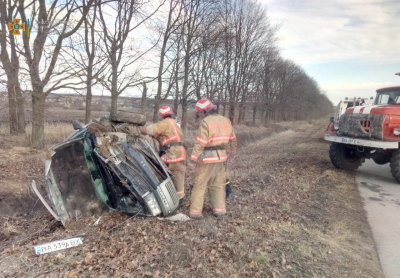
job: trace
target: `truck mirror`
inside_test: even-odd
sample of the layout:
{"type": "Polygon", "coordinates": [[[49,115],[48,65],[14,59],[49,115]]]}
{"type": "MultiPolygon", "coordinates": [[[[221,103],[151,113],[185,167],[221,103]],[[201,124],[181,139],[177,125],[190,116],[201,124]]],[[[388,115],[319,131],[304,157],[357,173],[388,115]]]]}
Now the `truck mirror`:
{"type": "Polygon", "coordinates": [[[330,122],[334,122],[334,117],[331,117],[330,120],[330,122]]]}

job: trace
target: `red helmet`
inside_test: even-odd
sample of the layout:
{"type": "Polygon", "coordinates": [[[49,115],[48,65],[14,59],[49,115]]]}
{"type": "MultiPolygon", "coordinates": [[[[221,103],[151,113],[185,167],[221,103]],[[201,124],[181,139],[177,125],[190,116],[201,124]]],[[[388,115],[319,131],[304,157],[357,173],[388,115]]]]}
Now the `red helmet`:
{"type": "Polygon", "coordinates": [[[169,115],[173,115],[174,113],[172,108],[168,106],[164,106],[160,108],[158,112],[159,115],[164,118],[165,117],[169,115]]]}
{"type": "Polygon", "coordinates": [[[210,100],[206,99],[202,99],[200,100],[196,103],[195,108],[196,109],[200,111],[205,111],[209,109],[214,107],[214,106],[210,100]]]}

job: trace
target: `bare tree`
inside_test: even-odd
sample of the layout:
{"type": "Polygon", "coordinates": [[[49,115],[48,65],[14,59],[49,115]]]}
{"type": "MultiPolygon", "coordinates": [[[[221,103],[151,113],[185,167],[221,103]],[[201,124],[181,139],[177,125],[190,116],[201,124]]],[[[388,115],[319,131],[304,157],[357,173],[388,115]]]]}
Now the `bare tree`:
{"type": "Polygon", "coordinates": [[[26,5],[25,0],[18,0],[18,10],[24,23],[27,21],[26,11],[31,11],[31,15],[30,22],[37,21],[36,28],[36,37],[31,45],[31,37],[23,36],[23,49],[20,53],[25,57],[29,71],[32,90],[32,146],[35,148],[44,148],[44,108],[45,98],[50,92],[64,88],[72,88],[80,83],[72,80],[70,75],[67,74],[67,70],[57,63],[64,40],[77,32],[86,17],[91,5],[93,4],[93,0],[90,0],[79,3],[74,0],[63,1],[62,3],[55,1],[50,2],[33,0],[26,5]],[[84,11],[77,16],[80,10],[84,11]]]}
{"type": "Polygon", "coordinates": [[[95,4],[93,8],[93,13],[86,17],[84,21],[84,35],[85,51],[87,56],[86,79],[86,96],[85,119],[85,123],[89,122],[91,118],[92,96],[92,91],[93,81],[98,79],[103,72],[106,66],[105,59],[99,55],[100,46],[99,48],[99,37],[95,37],[95,26],[97,11],[97,7],[100,2],[99,0],[95,0],[95,4]]]}
{"type": "MultiPolygon", "coordinates": [[[[19,78],[20,64],[19,60],[20,58],[17,52],[16,41],[12,31],[7,33],[7,29],[8,23],[11,23],[17,12],[17,2],[9,0],[0,1],[0,23],[1,27],[0,34],[0,43],[1,47],[0,56],[4,71],[6,72],[9,109],[10,131],[11,134],[25,133],[24,98],[21,91],[19,78]]],[[[24,32],[21,36],[27,36],[24,32]]]]}
{"type": "Polygon", "coordinates": [[[96,28],[96,18],[98,11],[99,0],[94,0],[94,4],[84,20],[82,32],[77,32],[69,38],[67,46],[63,53],[63,57],[66,64],[69,64],[70,72],[74,72],[75,78],[79,78],[86,86],[77,89],[78,94],[81,90],[86,90],[85,101],[85,123],[89,122],[91,118],[93,88],[100,80],[107,66],[107,60],[104,51],[102,50],[104,46],[96,28]]]}
{"type": "Polygon", "coordinates": [[[146,105],[147,101],[147,91],[148,89],[146,84],[144,81],[143,86],[143,88],[141,102],[141,109],[140,107],[141,114],[145,114],[146,105]]]}
{"type": "Polygon", "coordinates": [[[106,53],[110,67],[104,78],[102,83],[105,88],[111,92],[111,110],[117,110],[117,100],[119,95],[129,88],[135,87],[143,81],[139,73],[139,67],[132,71],[132,65],[145,55],[150,49],[142,52],[138,51],[134,51],[134,46],[129,35],[136,29],[155,14],[162,5],[163,1],[153,12],[147,15],[143,14],[142,9],[146,3],[138,0],[122,0],[120,1],[113,1],[99,6],[99,18],[103,34],[103,38],[106,53]],[[113,28],[110,28],[109,20],[114,16],[113,28]]]}
{"type": "MultiPolygon", "coordinates": [[[[180,18],[183,6],[180,0],[169,0],[169,7],[168,12],[167,21],[163,35],[162,43],[160,53],[160,57],[158,69],[157,80],[158,84],[157,88],[157,92],[155,96],[154,103],[153,118],[153,122],[157,122],[158,116],[157,118],[157,113],[159,109],[162,98],[162,86],[164,81],[163,78],[165,57],[168,51],[167,46],[171,36],[179,28],[180,18]]],[[[178,63],[178,61],[175,62],[178,63]]]]}
{"type": "Polygon", "coordinates": [[[199,39],[204,38],[204,34],[206,34],[210,31],[210,27],[215,23],[218,16],[215,9],[216,1],[208,0],[182,0],[184,4],[184,11],[182,17],[183,23],[181,32],[183,40],[183,82],[181,94],[182,114],[182,127],[185,131],[187,124],[187,112],[190,98],[195,90],[189,90],[189,80],[194,60],[191,65],[191,59],[193,56],[199,49],[195,48],[199,39]]]}

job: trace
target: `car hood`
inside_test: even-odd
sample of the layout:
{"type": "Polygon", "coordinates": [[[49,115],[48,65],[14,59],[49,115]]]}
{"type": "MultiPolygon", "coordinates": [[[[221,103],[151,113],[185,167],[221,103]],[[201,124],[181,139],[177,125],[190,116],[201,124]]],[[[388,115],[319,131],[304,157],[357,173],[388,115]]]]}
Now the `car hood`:
{"type": "Polygon", "coordinates": [[[91,148],[83,136],[63,143],[52,148],[46,161],[45,176],[46,190],[53,204],[55,210],[64,226],[71,220],[73,220],[94,215],[100,215],[104,212],[109,210],[106,204],[109,200],[99,175],[94,173],[95,169],[90,169],[86,159],[87,152],[91,148]]]}

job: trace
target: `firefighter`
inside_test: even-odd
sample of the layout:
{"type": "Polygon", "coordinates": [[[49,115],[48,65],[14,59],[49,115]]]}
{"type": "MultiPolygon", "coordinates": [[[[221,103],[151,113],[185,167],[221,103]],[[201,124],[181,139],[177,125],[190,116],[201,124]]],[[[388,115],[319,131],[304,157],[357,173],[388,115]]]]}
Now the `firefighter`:
{"type": "Polygon", "coordinates": [[[193,218],[201,218],[204,200],[207,189],[209,191],[214,214],[217,218],[226,214],[225,197],[226,199],[226,160],[232,161],[235,157],[237,144],[235,134],[230,120],[224,116],[218,115],[214,106],[210,100],[206,99],[202,99],[197,102],[195,107],[203,118],[198,131],[198,135],[190,159],[196,163],[196,170],[194,174],[194,185],[192,191],[189,216],[193,218]]]}
{"type": "Polygon", "coordinates": [[[155,137],[160,142],[161,148],[161,158],[168,166],[168,167],[172,173],[172,179],[180,199],[180,205],[183,205],[184,191],[184,182],[185,170],[184,163],[186,160],[186,153],[183,144],[184,138],[181,129],[177,124],[175,120],[176,115],[171,107],[167,106],[164,106],[159,109],[158,115],[164,119],[160,122],[148,126],[143,129],[143,133],[155,137]]]}

